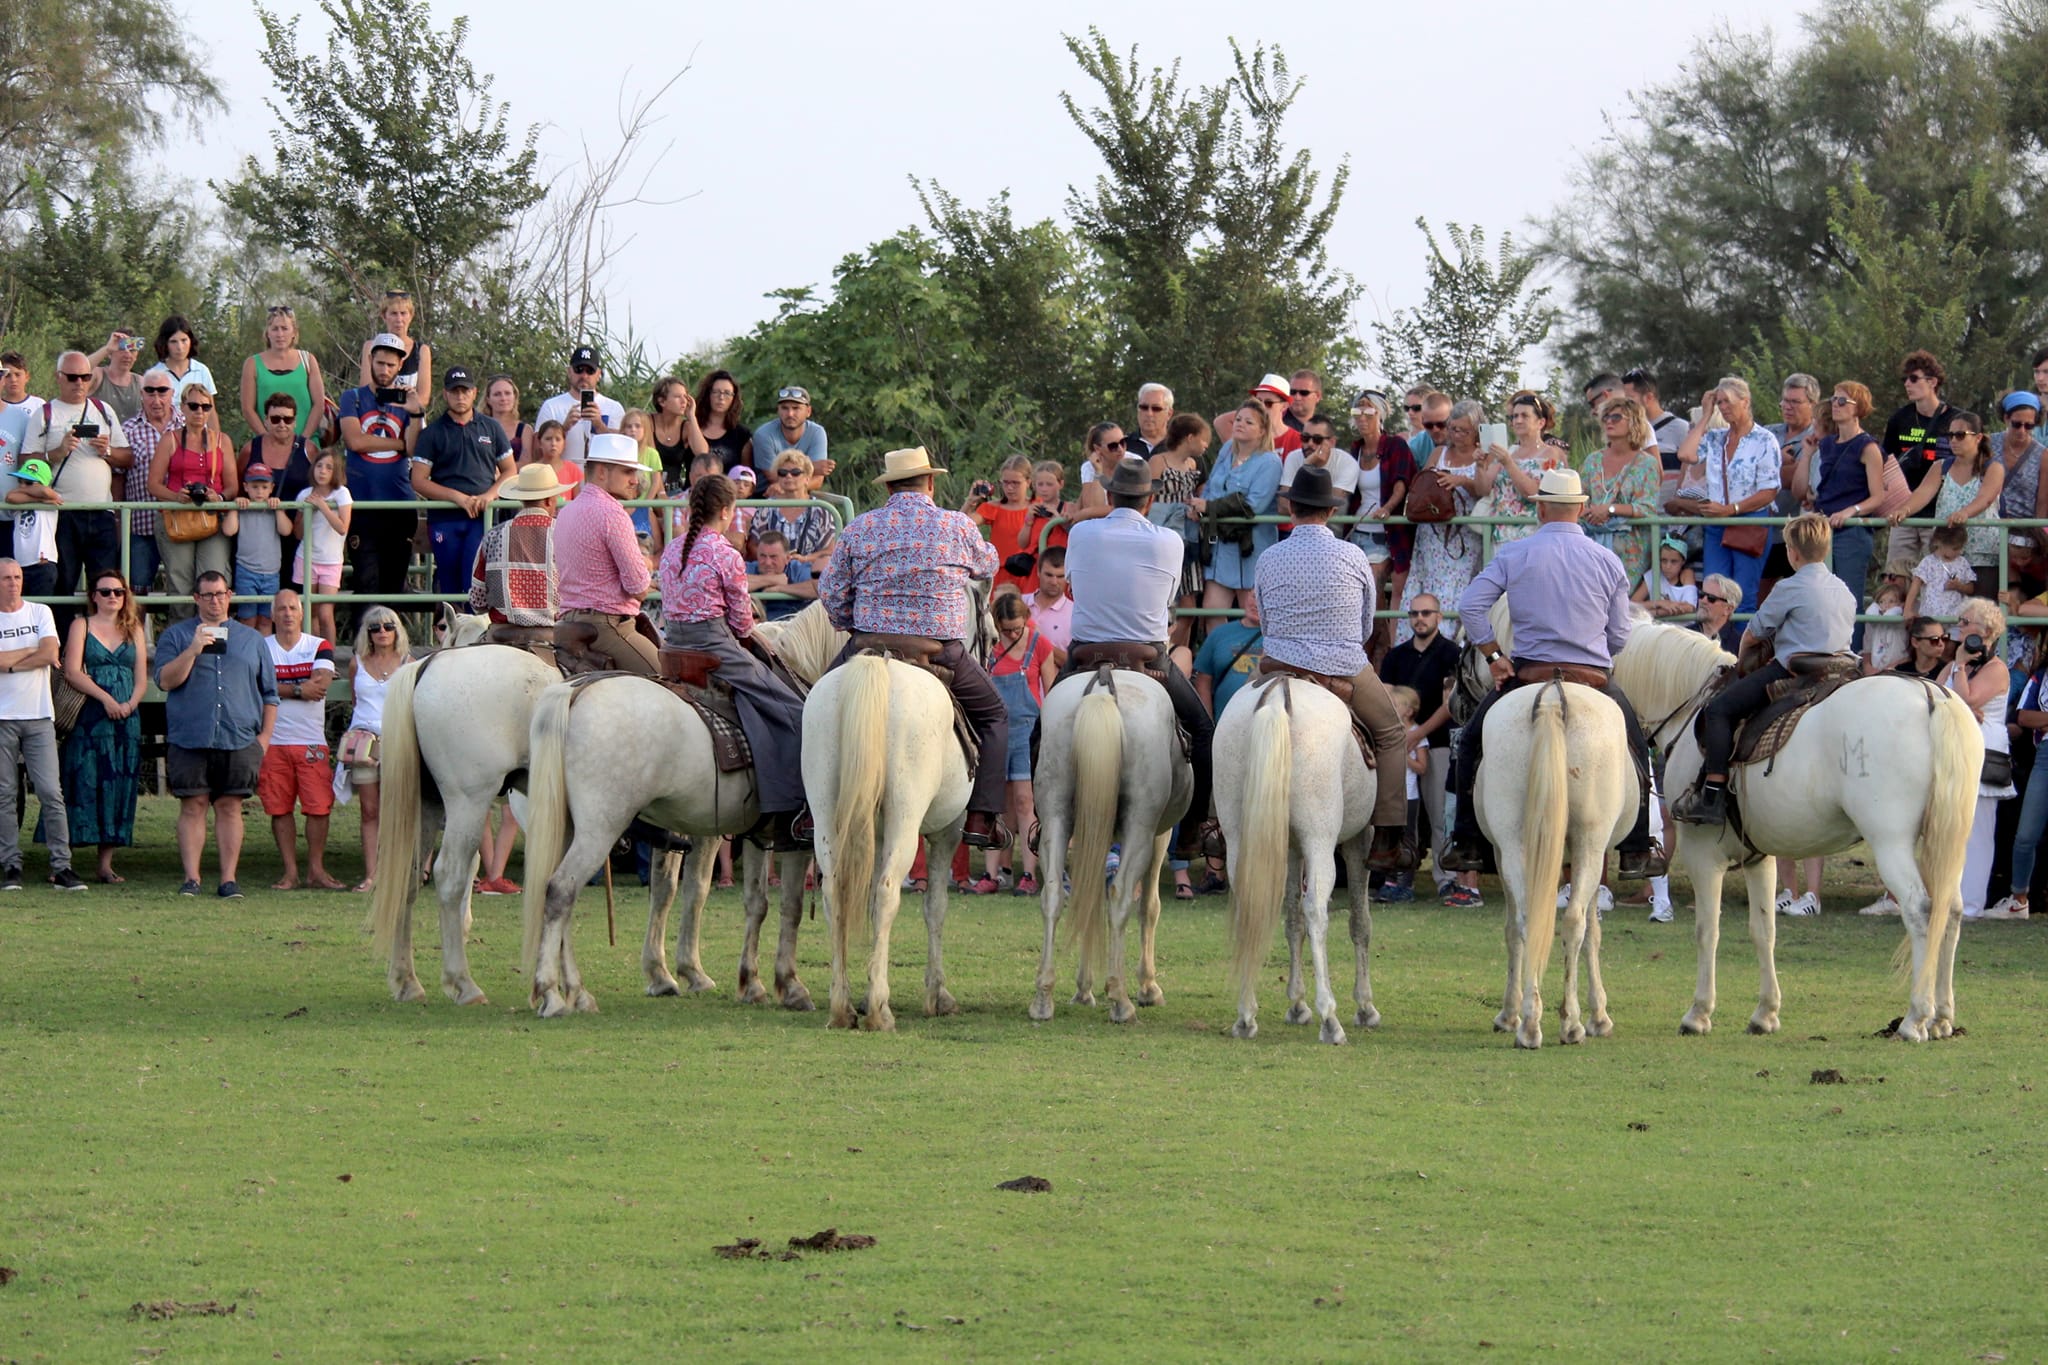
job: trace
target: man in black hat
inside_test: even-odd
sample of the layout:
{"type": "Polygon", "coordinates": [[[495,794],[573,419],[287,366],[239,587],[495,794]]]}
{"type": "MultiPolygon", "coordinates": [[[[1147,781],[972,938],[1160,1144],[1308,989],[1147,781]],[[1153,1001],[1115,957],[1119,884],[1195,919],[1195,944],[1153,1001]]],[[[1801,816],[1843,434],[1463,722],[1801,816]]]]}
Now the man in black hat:
{"type": "Polygon", "coordinates": [[[1308,464],[1296,472],[1289,494],[1295,526],[1287,539],[1261,553],[1255,583],[1264,635],[1262,673],[1288,672],[1349,682],[1351,709],[1372,739],[1377,787],[1369,865],[1378,871],[1413,868],[1416,855],[1407,840],[1406,770],[1407,734],[1386,688],[1372,668],[1365,648],[1374,631],[1378,592],[1370,563],[1360,547],[1336,537],[1327,526],[1331,513],[1348,498],[1336,488],[1328,466],[1308,464]]]}
{"type": "Polygon", "coordinates": [[[1152,646],[1178,721],[1191,737],[1192,790],[1189,811],[1180,824],[1180,857],[1221,856],[1220,834],[1210,813],[1212,720],[1192,684],[1170,660],[1167,639],[1183,563],[1184,542],[1178,534],[1147,519],[1154,484],[1147,459],[1126,455],[1103,487],[1110,510],[1107,516],[1073,525],[1066,553],[1066,568],[1073,599],[1072,642],[1061,678],[1092,669],[1090,646],[1136,644],[1152,646]]]}

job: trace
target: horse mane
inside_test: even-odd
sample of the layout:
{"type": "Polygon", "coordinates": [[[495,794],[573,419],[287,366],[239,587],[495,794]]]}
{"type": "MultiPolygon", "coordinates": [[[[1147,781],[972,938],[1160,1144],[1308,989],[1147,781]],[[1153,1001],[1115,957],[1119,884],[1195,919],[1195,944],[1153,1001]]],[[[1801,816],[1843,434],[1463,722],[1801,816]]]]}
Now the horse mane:
{"type": "Polygon", "coordinates": [[[825,673],[844,645],[845,636],[831,625],[822,603],[812,602],[796,614],[780,622],[759,622],[755,628],[777,651],[794,674],[807,684],[813,684],[825,673]]]}
{"type": "Polygon", "coordinates": [[[1638,623],[1614,663],[1613,680],[1628,697],[1639,716],[1662,716],[1676,712],[1693,696],[1716,670],[1737,662],[1712,636],[1673,625],[1638,623]]]}

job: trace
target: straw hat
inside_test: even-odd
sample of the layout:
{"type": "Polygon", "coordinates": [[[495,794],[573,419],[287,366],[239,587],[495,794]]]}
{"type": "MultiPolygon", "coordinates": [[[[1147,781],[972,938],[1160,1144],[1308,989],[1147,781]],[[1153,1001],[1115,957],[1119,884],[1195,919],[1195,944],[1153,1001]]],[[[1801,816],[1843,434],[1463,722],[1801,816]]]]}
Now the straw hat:
{"type": "Polygon", "coordinates": [[[945,468],[933,465],[926,449],[921,447],[888,451],[884,457],[884,472],[872,482],[883,486],[918,478],[927,475],[936,475],[948,472],[945,468]]]}
{"type": "Polygon", "coordinates": [[[545,464],[535,462],[521,468],[515,481],[499,491],[501,497],[523,501],[539,501],[558,495],[563,489],[552,468],[545,464]]]}
{"type": "Polygon", "coordinates": [[[1554,469],[1543,473],[1538,491],[1531,500],[1537,502],[1567,504],[1582,504],[1588,502],[1588,497],[1583,491],[1580,477],[1574,469],[1554,469]]]}

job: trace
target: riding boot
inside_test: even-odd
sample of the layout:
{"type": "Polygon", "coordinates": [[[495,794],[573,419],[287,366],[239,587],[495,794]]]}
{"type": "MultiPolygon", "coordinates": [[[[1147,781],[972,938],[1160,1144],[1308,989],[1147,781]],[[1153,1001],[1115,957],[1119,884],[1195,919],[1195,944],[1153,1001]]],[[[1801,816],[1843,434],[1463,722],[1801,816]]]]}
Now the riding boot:
{"type": "Polygon", "coordinates": [[[807,806],[798,810],[779,812],[773,814],[768,848],[771,853],[804,852],[813,848],[815,829],[807,806]]]}
{"type": "Polygon", "coordinates": [[[657,852],[674,851],[689,852],[692,846],[691,841],[687,836],[658,827],[636,816],[627,829],[625,837],[635,843],[645,844],[657,852]]]}
{"type": "Polygon", "coordinates": [[[1368,853],[1367,866],[1371,871],[1400,872],[1412,871],[1419,863],[1419,852],[1406,823],[1400,827],[1374,827],[1372,843],[1368,853]]]}
{"type": "Polygon", "coordinates": [[[1490,707],[1503,693],[1497,689],[1487,695],[1460,732],[1458,747],[1453,759],[1451,777],[1455,810],[1450,841],[1441,861],[1444,871],[1493,873],[1497,871],[1494,852],[1479,826],[1477,806],[1473,794],[1477,769],[1483,755],[1483,721],[1490,707]]]}
{"type": "Polygon", "coordinates": [[[968,846],[998,852],[1010,847],[1013,837],[999,815],[978,811],[968,813],[963,827],[962,842],[968,846]]]}

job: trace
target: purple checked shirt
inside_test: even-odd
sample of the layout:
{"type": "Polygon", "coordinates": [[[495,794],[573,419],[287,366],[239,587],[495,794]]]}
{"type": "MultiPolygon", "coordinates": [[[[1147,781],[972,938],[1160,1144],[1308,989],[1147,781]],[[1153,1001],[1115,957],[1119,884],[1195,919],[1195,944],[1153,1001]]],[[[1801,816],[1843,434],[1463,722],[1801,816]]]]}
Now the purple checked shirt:
{"type": "Polygon", "coordinates": [[[1502,594],[1507,594],[1513,625],[1514,655],[1518,663],[1576,664],[1606,670],[1629,638],[1631,623],[1626,572],[1616,554],[1591,540],[1576,522],[1549,522],[1527,537],[1502,545],[1488,565],[1470,584],[1457,601],[1461,627],[1472,644],[1485,644],[1495,638],[1487,613],[1502,594]]]}
{"type": "Polygon", "coordinates": [[[1377,598],[1374,575],[1364,552],[1354,544],[1336,539],[1327,525],[1297,525],[1287,539],[1262,552],[1255,571],[1264,653],[1276,661],[1330,676],[1353,677],[1370,667],[1364,641],[1370,635],[1377,598]]]}
{"type": "Polygon", "coordinates": [[[1001,561],[997,552],[966,514],[937,507],[924,492],[896,492],[881,507],[854,518],[841,534],[819,583],[818,596],[832,624],[840,630],[907,634],[942,640],[965,639],[969,631],[962,589],[970,579],[992,579],[1001,561]]]}

